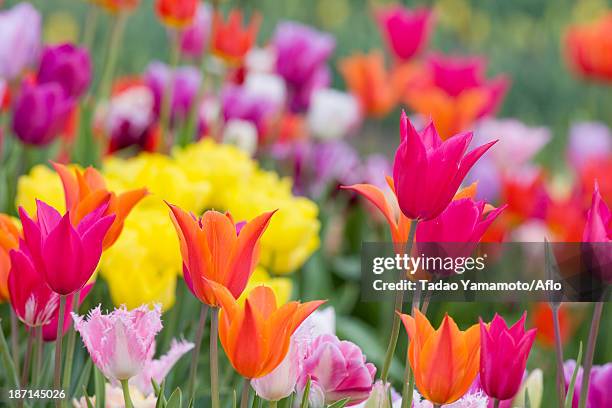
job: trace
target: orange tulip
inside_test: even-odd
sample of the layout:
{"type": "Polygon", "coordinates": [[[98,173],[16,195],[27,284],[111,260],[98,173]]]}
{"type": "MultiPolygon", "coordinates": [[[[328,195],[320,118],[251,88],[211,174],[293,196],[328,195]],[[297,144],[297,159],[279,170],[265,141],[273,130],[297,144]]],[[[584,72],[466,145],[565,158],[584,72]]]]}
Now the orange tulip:
{"type": "Polygon", "coordinates": [[[244,290],[257,264],[259,255],[258,241],[266,229],[275,211],[264,213],[255,218],[241,227],[239,233],[233,219],[229,213],[224,214],[216,211],[206,211],[199,220],[176,206],[169,204],[171,211],[171,216],[179,238],[183,263],[190,280],[191,288],[196,297],[202,302],[213,307],[219,306],[219,302],[209,283],[215,282],[227,288],[233,297],[238,298],[244,290]]]}
{"type": "MultiPolygon", "coordinates": [[[[533,305],[531,314],[532,320],[532,324],[537,330],[536,340],[543,346],[550,349],[555,348],[555,339],[553,319],[553,312],[551,307],[548,303],[540,302],[533,305]]],[[[574,332],[574,327],[572,320],[575,316],[570,315],[569,309],[563,303],[559,309],[559,324],[561,343],[565,344],[574,332]]]]}
{"type": "Polygon", "coordinates": [[[12,249],[16,249],[18,246],[20,236],[20,232],[18,228],[8,215],[0,214],[0,302],[3,302],[9,299],[9,295],[7,283],[11,264],[9,253],[12,249]]]}
{"type": "Polygon", "coordinates": [[[112,13],[117,13],[121,11],[131,11],[136,8],[139,4],[140,0],[91,0],[89,1],[103,8],[112,13]]]}
{"type": "Polygon", "coordinates": [[[571,67],[575,72],[583,77],[605,81],[609,82],[612,81],[612,11],[608,11],[595,21],[582,25],[573,26],[569,28],[565,37],[566,55],[571,67]]]}
{"type": "Polygon", "coordinates": [[[147,189],[132,190],[118,195],[107,190],[105,181],[98,171],[91,167],[81,171],[75,168],[73,173],[67,166],[56,163],[52,163],[62,182],[65,196],[66,209],[70,212],[71,221],[75,226],[89,213],[107,202],[108,207],[104,215],[115,214],[115,220],[105,236],[103,243],[103,249],[107,249],[115,243],[122,231],[125,219],[136,204],[147,195],[147,189]]]}
{"type": "Polygon", "coordinates": [[[405,314],[399,314],[410,339],[408,354],[409,362],[414,374],[415,383],[419,391],[425,398],[433,403],[442,405],[452,403],[460,398],[467,392],[479,371],[480,353],[480,329],[477,323],[465,331],[460,330],[452,318],[446,314],[439,328],[435,330],[427,319],[422,313],[414,309],[415,318],[405,314]]]}
{"type": "Polygon", "coordinates": [[[248,26],[242,26],[242,13],[238,10],[232,10],[229,15],[227,21],[223,21],[223,15],[219,12],[214,13],[212,47],[214,53],[229,63],[239,63],[254,44],[261,22],[261,16],[256,13],[252,16],[248,26]]]}
{"type": "Polygon", "coordinates": [[[362,107],[363,111],[370,115],[380,117],[385,115],[391,111],[397,102],[398,94],[385,67],[383,53],[376,51],[369,54],[360,55],[358,54],[340,60],[338,67],[349,89],[359,100],[362,107]]]}
{"type": "Polygon", "coordinates": [[[323,301],[313,301],[302,304],[296,300],[277,308],[274,292],[267,286],[258,286],[251,291],[243,304],[239,304],[229,291],[223,286],[212,281],[211,285],[222,307],[219,318],[219,337],[224,350],[234,369],[245,378],[252,379],[265,376],[275,369],[282,361],[288,352],[291,336],[299,326],[323,301]]]}
{"type": "Polygon", "coordinates": [[[156,0],[156,11],[159,17],[165,25],[174,28],[183,28],[191,24],[196,14],[198,6],[198,0],[156,0]]]}

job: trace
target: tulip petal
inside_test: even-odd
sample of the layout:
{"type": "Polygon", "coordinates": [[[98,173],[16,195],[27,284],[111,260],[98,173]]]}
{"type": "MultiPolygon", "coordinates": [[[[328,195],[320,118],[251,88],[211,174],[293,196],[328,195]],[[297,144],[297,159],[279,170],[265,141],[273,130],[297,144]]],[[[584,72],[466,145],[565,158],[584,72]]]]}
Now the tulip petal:
{"type": "Polygon", "coordinates": [[[66,213],[57,226],[50,232],[43,245],[42,254],[45,266],[44,272],[46,281],[55,292],[61,295],[68,295],[82,288],[90,277],[81,276],[81,268],[83,260],[83,247],[79,236],[70,223],[69,213],[66,213]],[[65,254],[71,254],[67,257],[65,254]]]}

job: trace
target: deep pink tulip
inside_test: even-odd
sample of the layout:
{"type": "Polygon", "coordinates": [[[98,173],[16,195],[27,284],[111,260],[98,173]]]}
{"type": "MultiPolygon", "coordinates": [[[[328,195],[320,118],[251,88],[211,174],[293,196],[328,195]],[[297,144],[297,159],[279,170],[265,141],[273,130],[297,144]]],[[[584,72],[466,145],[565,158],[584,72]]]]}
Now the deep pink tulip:
{"type": "MultiPolygon", "coordinates": [[[[44,342],[52,342],[56,340],[57,336],[57,329],[59,314],[59,308],[57,308],[50,322],[46,324],[42,327],[42,334],[44,342]]],[[[72,324],[71,307],[75,293],[66,297],[66,309],[64,315],[63,335],[65,335],[69,328],[72,324]]],[[[94,283],[91,283],[84,286],[79,293],[79,300],[78,305],[80,306],[93,287],[94,283]]]]}
{"type": "Polygon", "coordinates": [[[419,133],[411,124],[406,114],[402,112],[400,123],[400,133],[401,141],[395,156],[393,170],[393,180],[400,207],[405,216],[412,219],[429,220],[438,216],[450,203],[461,184],[467,173],[476,162],[496,141],[493,141],[478,147],[465,154],[473,136],[471,132],[461,133],[442,142],[432,122],[419,133]]]}
{"type": "Polygon", "coordinates": [[[350,397],[347,406],[354,405],[367,399],[372,389],[376,371],[376,367],[370,363],[366,363],[366,359],[361,350],[358,346],[348,341],[340,341],[336,336],[324,334],[317,337],[310,346],[303,361],[303,368],[298,380],[298,395],[303,392],[309,376],[311,380],[310,398],[317,401],[311,405],[319,406],[328,405],[350,397]]]}
{"type": "Polygon", "coordinates": [[[23,143],[38,146],[43,146],[49,144],[64,130],[74,103],[73,98],[68,98],[61,85],[54,83],[47,83],[38,85],[24,84],[14,105],[12,121],[12,127],[15,134],[23,143]]]}
{"type": "Polygon", "coordinates": [[[496,314],[489,326],[480,319],[481,342],[480,363],[480,380],[482,388],[488,396],[500,400],[506,400],[514,397],[518,391],[522,382],[528,357],[536,334],[536,329],[525,331],[524,325],[526,317],[526,313],[509,329],[503,318],[496,314]]]}
{"type": "Polygon", "coordinates": [[[46,83],[55,82],[62,86],[68,96],[78,98],[86,91],[91,82],[92,76],[92,65],[90,56],[88,50],[82,47],[78,47],[73,44],[66,43],[59,45],[46,47],[43,52],[37,77],[38,83],[46,83]]]}
{"type": "Polygon", "coordinates": [[[379,10],[376,14],[379,27],[389,47],[396,57],[401,60],[408,60],[414,56],[426,46],[429,39],[433,24],[433,17],[431,9],[423,8],[409,9],[399,5],[395,5],[390,7],[379,10]]]}
{"type": "Polygon", "coordinates": [[[182,31],[180,37],[180,42],[181,52],[188,57],[197,58],[201,57],[204,51],[210,35],[212,24],[212,14],[210,5],[206,3],[200,3],[198,7],[196,15],[191,25],[182,31]]]}
{"type": "Polygon", "coordinates": [[[36,270],[33,262],[23,241],[21,241],[19,250],[10,251],[11,267],[8,278],[8,286],[11,305],[15,313],[22,322],[30,327],[38,327],[49,323],[58,309],[59,303],[59,296],[50,289],[36,270]]]}
{"type": "Polygon", "coordinates": [[[591,244],[585,244],[586,256],[591,268],[593,272],[597,274],[607,283],[612,282],[612,255],[610,251],[610,243],[612,243],[612,213],[600,194],[599,188],[597,183],[595,183],[591,207],[588,211],[586,224],[583,233],[583,242],[591,244]]]}
{"type": "Polygon", "coordinates": [[[94,272],[98,264],[102,251],[102,242],[115,217],[114,215],[103,216],[106,209],[106,204],[100,207],[83,218],[75,228],[71,225],[69,211],[63,217],[56,209],[41,201],[37,200],[37,221],[31,219],[23,208],[18,209],[23,227],[24,243],[33,261],[35,268],[53,291],[61,295],[69,295],[83,288],[94,272]]]}
{"type": "Polygon", "coordinates": [[[161,306],[157,304],[152,311],[147,305],[129,311],[124,307],[119,308],[108,314],[103,314],[99,306],[91,311],[86,318],[73,314],[75,330],[79,332],[84,343],[94,363],[107,378],[113,380],[126,380],[141,374],[155,353],[155,337],[162,328],[161,315],[161,306]]]}

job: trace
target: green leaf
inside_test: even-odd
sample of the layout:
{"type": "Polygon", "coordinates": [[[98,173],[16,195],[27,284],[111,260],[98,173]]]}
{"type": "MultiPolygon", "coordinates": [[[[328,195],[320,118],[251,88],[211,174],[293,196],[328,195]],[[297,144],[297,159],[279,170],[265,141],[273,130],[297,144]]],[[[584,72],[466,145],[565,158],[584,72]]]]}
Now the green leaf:
{"type": "Polygon", "coordinates": [[[160,387],[155,380],[156,379],[151,378],[151,383],[154,390],[154,395],[157,397],[159,397],[160,393],[160,387]]]}
{"type": "MultiPolygon", "coordinates": [[[[79,377],[79,379],[74,389],[76,390],[83,389],[84,389],[89,382],[90,376],[91,378],[91,373],[93,364],[91,359],[87,359],[87,360],[83,368],[79,377]]],[[[88,393],[83,394],[86,396],[87,394],[88,393]]]]}
{"type": "Polygon", "coordinates": [[[173,393],[171,395],[166,405],[167,408],[181,408],[182,404],[182,394],[180,388],[177,387],[173,393]]]}
{"type": "MultiPolygon", "coordinates": [[[[4,367],[6,367],[7,374],[8,384],[10,388],[15,389],[19,388],[19,381],[14,364],[14,362],[10,354],[8,346],[3,332],[0,325],[0,356],[2,360],[4,367]]],[[[0,321],[1,324],[1,318],[0,321]]]]}
{"type": "Polygon", "coordinates": [[[525,392],[525,408],[531,408],[531,405],[529,395],[528,389],[526,387],[525,392]]]}
{"type": "Polygon", "coordinates": [[[156,408],[165,408],[167,403],[167,401],[165,397],[165,381],[164,379],[159,387],[159,394],[157,395],[157,399],[156,408]]]}
{"type": "Polygon", "coordinates": [[[252,408],[258,408],[260,400],[260,397],[256,394],[255,393],[252,404],[252,408]]]}
{"type": "Polygon", "coordinates": [[[309,404],[309,400],[308,399],[310,391],[311,383],[311,378],[309,377],[306,384],[300,407],[303,408],[308,408],[309,404]]]}
{"type": "Polygon", "coordinates": [[[343,408],[350,400],[350,398],[346,398],[346,399],[341,400],[334,403],[330,405],[328,405],[328,408],[343,408]]]}
{"type": "Polygon", "coordinates": [[[83,388],[83,393],[87,406],[87,408],[94,408],[94,406],[91,401],[90,397],[87,395],[87,391],[85,386],[83,384],[82,390],[83,388]]]}
{"type": "Polygon", "coordinates": [[[578,371],[581,366],[582,358],[582,342],[580,342],[579,347],[578,356],[577,356],[575,368],[573,372],[566,396],[564,407],[566,408],[572,408],[575,384],[578,371]]]}
{"type": "Polygon", "coordinates": [[[106,379],[102,374],[96,366],[94,369],[94,378],[95,392],[96,400],[95,402],[96,408],[105,408],[105,387],[106,379]]]}

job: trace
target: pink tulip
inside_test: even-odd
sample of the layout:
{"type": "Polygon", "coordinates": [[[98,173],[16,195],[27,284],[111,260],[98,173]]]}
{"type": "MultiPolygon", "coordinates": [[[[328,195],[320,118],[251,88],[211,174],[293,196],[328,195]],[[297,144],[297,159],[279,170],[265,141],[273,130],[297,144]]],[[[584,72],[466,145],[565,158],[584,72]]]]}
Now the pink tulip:
{"type": "MultiPolygon", "coordinates": [[[[321,335],[312,342],[303,362],[303,368],[298,381],[298,395],[303,394],[308,378],[311,378],[310,400],[319,403],[322,398],[325,405],[328,405],[350,397],[348,405],[354,405],[367,399],[371,392],[376,371],[376,367],[370,363],[366,363],[366,359],[361,350],[358,346],[348,341],[341,341],[334,335],[321,335]]],[[[313,403],[314,406],[324,406],[320,404],[313,403]]]]}
{"type": "Polygon", "coordinates": [[[79,332],[88,351],[94,363],[106,377],[112,380],[127,380],[142,373],[146,365],[151,359],[155,350],[155,337],[162,328],[161,315],[161,306],[157,304],[152,311],[146,305],[129,311],[123,306],[108,314],[102,314],[100,306],[90,311],[89,315],[85,318],[73,313],[72,316],[75,322],[75,330],[79,332]]]}
{"type": "Polygon", "coordinates": [[[592,244],[585,245],[586,259],[590,266],[592,271],[600,276],[607,283],[612,282],[612,254],[610,253],[609,244],[612,240],[612,213],[600,194],[599,188],[597,183],[595,183],[591,207],[587,213],[587,219],[583,235],[583,242],[592,244]]]}
{"type": "Polygon", "coordinates": [[[426,46],[429,39],[433,23],[432,10],[425,8],[417,8],[412,10],[399,5],[395,5],[390,7],[379,10],[376,14],[379,27],[389,47],[396,57],[401,60],[408,60],[414,56],[426,46]]]}
{"type": "Polygon", "coordinates": [[[488,396],[500,400],[506,400],[514,397],[520,388],[524,375],[527,361],[536,333],[536,329],[532,329],[526,332],[524,326],[526,315],[525,312],[519,321],[509,328],[503,318],[496,314],[488,326],[480,319],[481,342],[480,365],[480,377],[481,387],[488,396]]]}
{"type": "Polygon", "coordinates": [[[102,243],[106,233],[114,221],[114,215],[102,217],[107,207],[105,204],[84,217],[75,228],[71,225],[69,211],[63,217],[56,209],[41,201],[37,200],[37,221],[32,220],[23,208],[18,209],[23,227],[24,242],[31,257],[35,268],[53,291],[61,295],[69,295],[81,289],[91,277],[97,267],[102,251],[102,243]]]}
{"type": "Polygon", "coordinates": [[[292,338],[289,351],[281,363],[271,373],[259,378],[251,380],[251,384],[258,396],[267,401],[278,401],[289,396],[295,389],[301,365],[301,357],[300,348],[294,339],[295,334],[292,338]]]}
{"type": "Polygon", "coordinates": [[[34,267],[34,264],[22,240],[20,250],[12,250],[10,253],[11,263],[11,267],[8,278],[8,286],[11,305],[15,313],[22,322],[30,327],[39,327],[47,324],[52,320],[54,313],[57,313],[59,302],[59,296],[51,290],[38,273],[34,267]]]}
{"type": "Polygon", "coordinates": [[[393,169],[393,180],[400,207],[405,216],[412,219],[430,220],[438,216],[450,203],[461,184],[467,173],[476,162],[496,141],[493,141],[478,147],[465,154],[473,136],[471,132],[458,134],[444,141],[440,138],[432,122],[422,132],[417,132],[403,111],[400,122],[400,132],[401,142],[396,152],[393,169]]]}
{"type": "MultiPolygon", "coordinates": [[[[46,324],[42,327],[42,334],[44,342],[52,342],[56,340],[57,336],[57,329],[59,314],[59,307],[55,312],[50,322],[46,324]]],[[[66,303],[67,306],[64,315],[63,335],[65,335],[72,323],[71,311],[70,308],[73,301],[73,297],[77,294],[76,293],[66,296],[66,303]]],[[[94,283],[91,283],[84,286],[79,293],[79,300],[78,305],[80,306],[93,287],[94,283]]]]}
{"type": "Polygon", "coordinates": [[[206,45],[208,41],[212,25],[212,14],[210,5],[206,3],[200,3],[198,7],[196,15],[191,25],[182,31],[180,37],[180,42],[181,52],[188,57],[199,58],[205,50],[206,45]]]}

